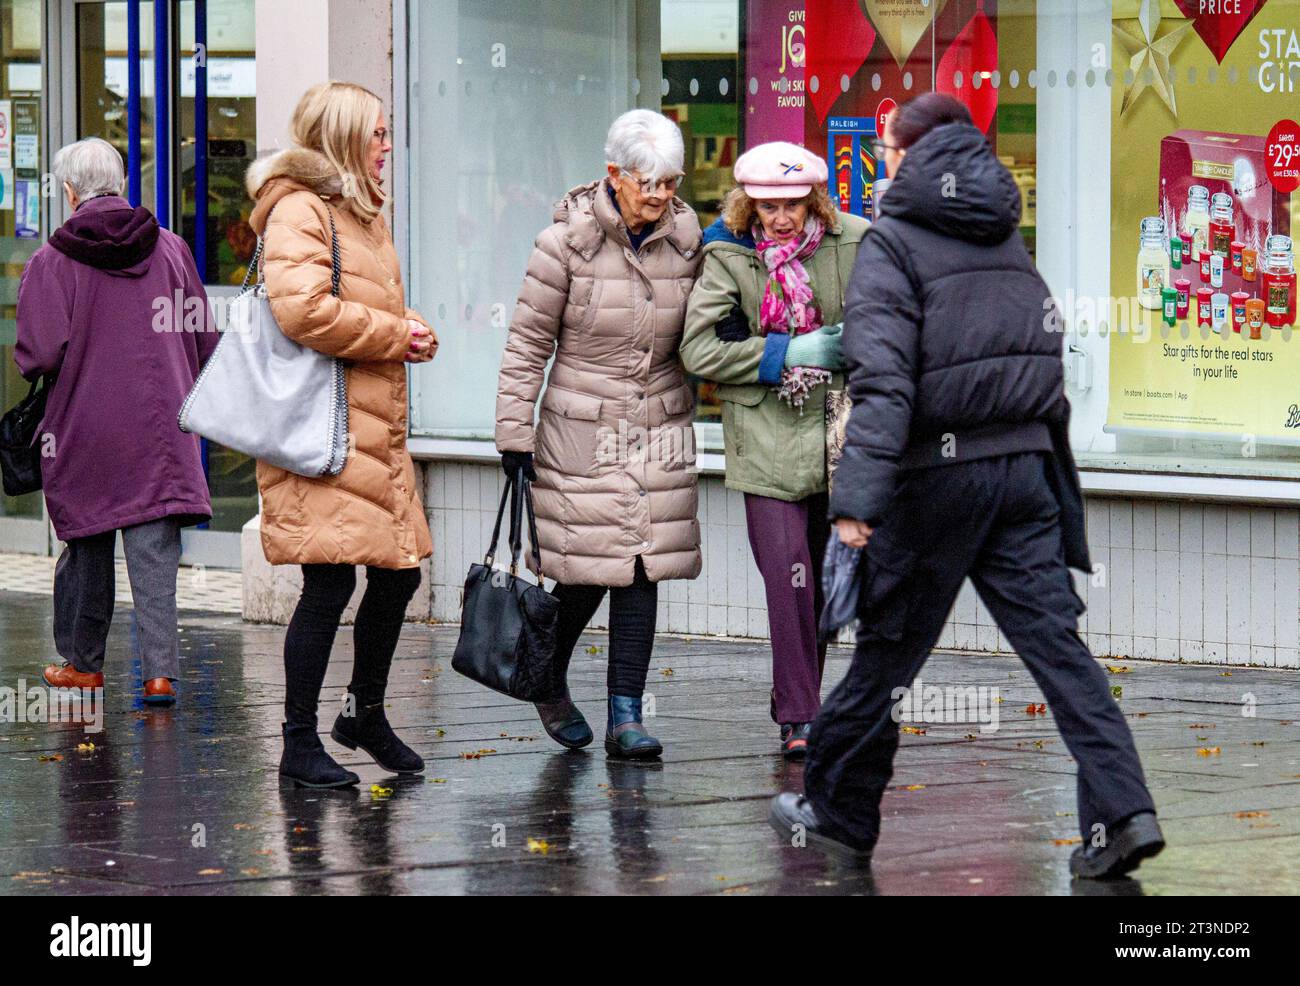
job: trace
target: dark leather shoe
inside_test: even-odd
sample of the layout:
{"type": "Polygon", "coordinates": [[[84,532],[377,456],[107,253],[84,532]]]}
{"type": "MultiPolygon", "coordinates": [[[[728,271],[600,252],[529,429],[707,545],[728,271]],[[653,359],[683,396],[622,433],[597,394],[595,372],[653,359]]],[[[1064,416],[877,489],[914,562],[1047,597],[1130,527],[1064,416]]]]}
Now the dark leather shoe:
{"type": "Polygon", "coordinates": [[[817,817],[811,802],[804,796],[791,793],[784,793],[774,797],[770,803],[769,822],[774,830],[790,845],[804,845],[817,848],[843,862],[860,867],[870,866],[872,847],[856,847],[827,832],[817,817]]]}
{"type": "Polygon", "coordinates": [[[808,740],[811,728],[811,723],[794,723],[792,724],[783,724],[780,731],[783,757],[788,760],[806,760],[808,748],[808,740]]]}
{"type": "Polygon", "coordinates": [[[640,760],[660,758],[663,751],[661,743],[646,730],[641,721],[641,697],[610,695],[608,701],[607,733],[605,739],[605,747],[608,755],[615,758],[640,760]]]}
{"type": "Polygon", "coordinates": [[[1070,858],[1070,872],[1074,877],[1084,879],[1109,879],[1119,877],[1137,868],[1144,859],[1157,855],[1166,845],[1154,812],[1142,812],[1132,816],[1111,830],[1104,846],[1082,845],[1076,848],[1070,858]]]}
{"type": "Polygon", "coordinates": [[[146,704],[155,705],[168,705],[176,703],[177,696],[169,678],[159,677],[145,681],[143,689],[143,700],[146,704]]]}
{"type": "Polygon", "coordinates": [[[370,756],[382,768],[392,773],[411,774],[422,772],[425,768],[423,759],[395,735],[380,704],[363,708],[358,707],[354,716],[339,715],[335,720],[331,733],[331,738],[345,747],[355,750],[359,748],[370,756]]]}
{"type": "Polygon", "coordinates": [[[566,694],[555,702],[533,703],[542,724],[548,735],[559,744],[569,749],[580,749],[590,744],[594,738],[593,733],[586,719],[572,701],[570,695],[566,694]]]}
{"type": "Polygon", "coordinates": [[[74,688],[85,689],[104,688],[104,678],[102,673],[89,673],[80,671],[67,661],[60,664],[52,664],[46,667],[43,672],[43,678],[50,685],[57,688],[74,688]]]}
{"type": "Polygon", "coordinates": [[[326,752],[313,726],[293,726],[282,723],[284,746],[279,772],[283,779],[298,786],[312,788],[334,788],[359,784],[359,776],[343,768],[326,752]]]}

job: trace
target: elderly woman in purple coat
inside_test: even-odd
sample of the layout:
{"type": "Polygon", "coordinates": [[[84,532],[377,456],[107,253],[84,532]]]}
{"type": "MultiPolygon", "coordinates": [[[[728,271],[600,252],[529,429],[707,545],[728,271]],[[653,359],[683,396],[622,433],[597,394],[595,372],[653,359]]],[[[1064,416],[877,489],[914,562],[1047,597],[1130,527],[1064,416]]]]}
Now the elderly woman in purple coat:
{"type": "Polygon", "coordinates": [[[172,683],[179,677],[175,586],[181,550],[180,527],[211,518],[210,499],[196,438],[177,429],[177,411],[217,341],[204,288],[185,241],[160,226],[148,210],[131,206],[122,196],[124,175],[121,154],[104,140],[89,138],[62,148],[52,163],[73,215],[33,256],[23,272],[18,295],[15,359],[23,377],[54,376],[39,436],[45,499],[57,536],[66,543],[55,567],[53,638],[63,662],[45,668],[44,679],[55,687],[102,688],[106,640],[114,603],[114,549],[117,531],[121,531],[134,604],[146,703],[165,704],[176,701],[172,683]]]}

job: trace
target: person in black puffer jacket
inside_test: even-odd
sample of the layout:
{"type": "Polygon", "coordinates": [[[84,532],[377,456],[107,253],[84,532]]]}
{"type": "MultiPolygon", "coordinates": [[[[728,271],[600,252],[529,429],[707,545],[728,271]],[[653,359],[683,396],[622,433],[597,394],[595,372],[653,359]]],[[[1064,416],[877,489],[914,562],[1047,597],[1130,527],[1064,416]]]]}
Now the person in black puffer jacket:
{"type": "Polygon", "coordinates": [[[1067,569],[1090,570],[1078,476],[1068,443],[1069,405],[1064,393],[1060,324],[1050,295],[1018,233],[1020,198],[1017,186],[959,101],[931,92],[891,113],[877,150],[894,178],[858,254],[847,296],[843,345],[852,409],[829,509],[842,542],[863,552],[857,648],[848,674],[827,699],[811,730],[804,796],[781,794],[772,803],[770,819],[779,832],[801,831],[809,843],[859,862],[868,860],[879,834],[881,796],[890,779],[900,726],[893,711],[927,659],[966,576],[1035,678],[1078,765],[1080,845],[1069,864],[1075,876],[1104,877],[1126,872],[1164,846],[1131,734],[1101,670],[1076,631],[1083,608],[1067,569]]]}

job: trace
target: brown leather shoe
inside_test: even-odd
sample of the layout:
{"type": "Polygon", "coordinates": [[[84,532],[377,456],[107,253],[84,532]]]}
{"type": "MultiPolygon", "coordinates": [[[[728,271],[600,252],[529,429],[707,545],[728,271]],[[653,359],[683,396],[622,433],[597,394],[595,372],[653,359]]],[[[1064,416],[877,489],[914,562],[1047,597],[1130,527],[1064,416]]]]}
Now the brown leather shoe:
{"type": "Polygon", "coordinates": [[[161,705],[175,703],[177,697],[170,680],[164,676],[145,681],[144,688],[144,700],[146,704],[161,705]]]}
{"type": "Polygon", "coordinates": [[[68,662],[59,665],[53,664],[46,667],[43,672],[43,678],[51,686],[61,688],[74,688],[87,689],[102,688],[104,684],[104,678],[102,673],[89,673],[81,672],[68,662]]]}

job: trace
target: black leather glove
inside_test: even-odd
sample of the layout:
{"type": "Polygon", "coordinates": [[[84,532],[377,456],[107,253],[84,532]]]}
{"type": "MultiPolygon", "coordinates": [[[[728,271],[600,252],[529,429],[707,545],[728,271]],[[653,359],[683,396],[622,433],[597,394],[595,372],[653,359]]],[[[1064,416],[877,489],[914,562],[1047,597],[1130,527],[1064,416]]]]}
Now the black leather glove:
{"type": "Polygon", "coordinates": [[[535,482],[537,478],[533,463],[533,452],[506,451],[502,455],[501,462],[504,473],[513,482],[522,468],[525,477],[531,482],[535,482]]]}
{"type": "Polygon", "coordinates": [[[720,340],[726,342],[735,342],[747,340],[751,336],[748,318],[739,306],[733,306],[729,313],[715,325],[715,333],[720,340]]]}

